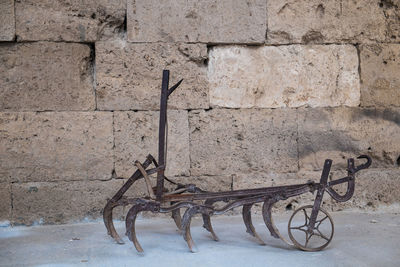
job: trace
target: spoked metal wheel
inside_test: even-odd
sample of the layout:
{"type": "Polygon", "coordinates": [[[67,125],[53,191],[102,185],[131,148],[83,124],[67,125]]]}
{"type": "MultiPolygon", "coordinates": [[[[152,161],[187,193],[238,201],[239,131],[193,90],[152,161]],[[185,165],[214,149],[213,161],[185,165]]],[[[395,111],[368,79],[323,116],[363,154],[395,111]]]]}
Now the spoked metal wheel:
{"type": "Polygon", "coordinates": [[[334,224],[332,219],[328,212],[321,208],[319,210],[315,225],[313,231],[309,230],[309,226],[311,214],[313,206],[312,205],[308,205],[299,208],[294,212],[289,221],[288,226],[288,233],[290,238],[296,247],[302,250],[307,251],[318,251],[324,249],[331,241],[333,237],[334,231],[334,224]]]}

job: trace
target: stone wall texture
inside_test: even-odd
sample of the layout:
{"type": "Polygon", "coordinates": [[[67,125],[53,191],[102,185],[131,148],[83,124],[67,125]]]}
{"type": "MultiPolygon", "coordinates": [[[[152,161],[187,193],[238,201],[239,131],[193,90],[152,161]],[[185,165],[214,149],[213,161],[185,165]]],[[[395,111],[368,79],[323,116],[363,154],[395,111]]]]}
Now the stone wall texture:
{"type": "MultiPolygon", "coordinates": [[[[400,200],[400,53],[400,0],[366,0],[354,1],[332,0],[206,0],[202,1],[188,0],[120,0],[116,1],[96,0],[0,0],[0,225],[64,223],[99,218],[105,203],[135,170],[134,160],[143,161],[148,152],[157,157],[158,115],[162,69],[171,70],[170,85],[184,79],[181,86],[170,96],[169,109],[167,176],[181,183],[195,183],[205,190],[222,191],[300,183],[310,180],[318,181],[325,158],[334,159],[331,180],[345,176],[346,158],[369,154],[373,160],[372,166],[357,177],[355,196],[347,203],[337,203],[327,196],[323,204],[327,210],[357,209],[372,210],[387,208],[398,209],[400,200]]],[[[281,202],[280,208],[287,209],[311,203],[312,194],[281,202]]],[[[130,196],[144,196],[147,190],[141,182],[129,192],[130,196]]],[[[127,210],[119,209],[115,216],[123,217],[127,210]]]]}

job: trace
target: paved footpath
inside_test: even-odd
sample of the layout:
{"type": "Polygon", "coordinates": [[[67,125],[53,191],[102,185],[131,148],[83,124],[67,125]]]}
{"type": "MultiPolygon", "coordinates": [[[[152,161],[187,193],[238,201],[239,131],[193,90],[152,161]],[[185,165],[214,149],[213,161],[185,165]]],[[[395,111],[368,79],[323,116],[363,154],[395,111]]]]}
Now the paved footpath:
{"type": "MultiPolygon", "coordinates": [[[[197,247],[197,253],[189,253],[186,243],[176,229],[171,219],[162,218],[142,218],[137,221],[138,238],[145,252],[139,255],[124,235],[125,245],[117,245],[106,234],[102,222],[85,223],[53,226],[9,227],[0,228],[0,266],[140,266],[242,266],[396,266],[400,266],[400,213],[373,213],[340,212],[332,214],[335,224],[335,233],[332,243],[322,252],[302,252],[289,247],[279,240],[276,240],[269,235],[260,215],[254,215],[254,224],[260,235],[266,242],[267,246],[259,246],[246,231],[240,216],[213,217],[213,224],[215,231],[220,238],[219,242],[212,241],[209,234],[201,226],[201,219],[196,217],[192,223],[192,235],[197,247]]],[[[280,215],[276,220],[278,228],[283,229],[287,227],[287,215],[280,215]]],[[[121,222],[116,222],[117,230],[122,235],[125,225],[121,222]]]]}

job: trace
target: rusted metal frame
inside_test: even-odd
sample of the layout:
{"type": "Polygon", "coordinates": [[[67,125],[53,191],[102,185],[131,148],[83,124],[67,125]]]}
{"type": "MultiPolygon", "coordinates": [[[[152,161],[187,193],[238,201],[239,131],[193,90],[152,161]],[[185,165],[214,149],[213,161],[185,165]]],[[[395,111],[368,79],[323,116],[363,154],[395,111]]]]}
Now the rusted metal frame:
{"type": "Polygon", "coordinates": [[[213,235],[214,240],[218,240],[212,228],[210,216],[222,214],[236,207],[243,206],[243,218],[248,232],[260,240],[259,244],[264,244],[255,231],[251,221],[251,208],[254,203],[263,202],[263,219],[272,236],[279,238],[291,245],[279,232],[274,225],[271,213],[273,205],[280,200],[318,190],[312,209],[307,231],[313,234],[317,217],[322,202],[323,194],[325,190],[337,201],[345,201],[351,198],[354,192],[355,180],[355,173],[370,166],[372,161],[369,156],[362,155],[357,158],[367,158],[367,162],[356,167],[354,165],[354,159],[348,159],[348,176],[328,183],[328,178],[332,161],[326,159],[321,177],[320,183],[310,182],[306,184],[240,190],[220,192],[206,192],[192,184],[184,185],[176,183],[168,179],[164,174],[166,166],[167,118],[167,112],[168,96],[181,84],[182,80],[169,89],[169,71],[164,69],[162,80],[160,107],[159,136],[158,151],[159,149],[158,162],[150,155],[142,165],[138,163],[138,169],[117,193],[107,204],[103,215],[108,231],[117,241],[121,241],[113,226],[112,219],[112,209],[119,205],[133,205],[130,209],[126,219],[127,235],[139,252],[143,251],[136,238],[135,229],[135,222],[138,212],[145,211],[164,213],[171,212],[177,226],[185,231],[184,236],[191,251],[194,244],[190,234],[190,223],[192,216],[198,213],[202,213],[205,228],[213,235]],[[126,191],[136,180],[145,177],[150,197],[153,197],[149,187],[150,183],[147,176],[157,172],[156,201],[145,198],[124,198],[123,195],[126,191]],[[178,186],[173,193],[164,193],[164,179],[178,186]],[[331,187],[348,182],[347,192],[343,195],[339,194],[331,187]],[[230,202],[221,208],[215,208],[213,204],[220,201],[230,202]],[[182,220],[178,211],[182,208],[187,208],[182,220]],[[152,169],[145,170],[152,163],[156,166],[152,169]],[[204,201],[201,205],[192,201],[204,201]],[[171,206],[161,206],[169,202],[171,206]]]}
{"type": "MultiPolygon", "coordinates": [[[[240,198],[230,203],[219,209],[216,209],[207,205],[197,205],[187,209],[183,217],[182,222],[182,230],[184,230],[184,239],[187,243],[190,250],[193,252],[194,243],[190,233],[190,229],[191,219],[195,214],[200,213],[203,215],[203,219],[205,218],[209,219],[211,215],[217,215],[222,214],[236,207],[242,206],[247,204],[253,204],[259,202],[265,202],[264,207],[268,207],[263,209],[263,213],[265,222],[272,235],[277,238],[281,237],[280,233],[273,224],[273,221],[271,217],[271,208],[274,203],[279,200],[288,198],[289,197],[299,195],[310,191],[310,185],[306,184],[305,186],[294,188],[290,190],[286,190],[282,189],[280,192],[276,192],[268,194],[261,194],[256,196],[246,197],[241,198],[240,196],[236,196],[236,198],[240,198]]],[[[211,227],[211,232],[213,235],[214,240],[218,240],[214,232],[211,227]]],[[[208,202],[212,202],[209,199],[208,202]]]]}
{"type": "Polygon", "coordinates": [[[347,201],[353,196],[355,188],[355,174],[359,171],[363,169],[368,168],[371,164],[371,158],[368,156],[364,155],[357,157],[360,159],[365,159],[368,161],[367,162],[356,167],[353,158],[348,159],[348,163],[347,170],[348,172],[346,177],[332,181],[328,183],[327,182],[326,190],[330,196],[334,199],[339,202],[343,202],[347,201]],[[339,184],[347,182],[347,188],[346,192],[342,195],[338,194],[332,187],[339,184]]]}
{"type": "MultiPolygon", "coordinates": [[[[162,202],[149,200],[142,198],[137,198],[133,200],[134,202],[129,202],[130,204],[137,203],[134,201],[139,201],[139,204],[143,205],[147,203],[158,203],[159,207],[159,212],[166,213],[179,208],[188,207],[188,205],[198,205],[213,209],[216,215],[221,214],[233,208],[247,204],[261,202],[267,198],[271,198],[284,199],[302,194],[310,191],[314,188],[309,184],[302,184],[298,185],[293,185],[287,190],[281,187],[278,191],[262,193],[258,193],[250,196],[242,195],[237,195],[225,196],[218,198],[206,198],[198,197],[194,200],[203,200],[207,199],[205,204],[201,204],[195,203],[189,200],[183,201],[178,202],[170,206],[161,206],[162,203],[168,203],[166,202],[162,202]],[[229,203],[222,208],[218,209],[213,208],[213,207],[208,200],[212,200],[214,202],[225,200],[234,200],[234,202],[229,203]]],[[[198,194],[192,194],[195,195],[204,195],[208,197],[207,193],[202,193],[198,194]]]]}
{"type": "Polygon", "coordinates": [[[167,195],[163,196],[163,202],[172,201],[191,201],[198,200],[215,199],[217,198],[222,200],[226,198],[227,199],[231,199],[239,197],[248,197],[261,194],[273,194],[277,192],[281,192],[283,190],[287,190],[296,189],[300,187],[305,187],[310,189],[308,190],[313,190],[318,187],[318,184],[312,182],[305,184],[303,184],[284,186],[270,187],[251,189],[239,190],[219,192],[213,192],[195,193],[189,194],[191,193],[187,193],[176,195],[167,195]]]}
{"type": "MultiPolygon", "coordinates": [[[[211,225],[210,216],[222,214],[236,207],[247,205],[252,205],[258,202],[264,202],[263,215],[267,227],[270,231],[272,236],[279,238],[282,236],[273,224],[273,221],[271,217],[271,208],[273,204],[279,200],[298,195],[311,191],[311,184],[306,184],[296,188],[292,188],[288,190],[284,188],[277,192],[267,193],[249,197],[239,196],[231,196],[236,199],[236,200],[219,209],[217,209],[209,205],[219,200],[226,202],[227,198],[211,199],[207,199],[205,203],[207,205],[196,205],[186,210],[182,220],[182,230],[184,230],[184,238],[187,243],[190,250],[193,251],[194,243],[190,233],[190,225],[191,219],[195,214],[200,213],[202,214],[205,228],[211,232],[213,239],[217,241],[219,239],[215,234],[211,225]]],[[[251,225],[247,228],[253,229],[250,231],[259,239],[259,243],[263,245],[263,242],[255,232],[254,228],[251,223],[245,219],[246,226],[251,225]]],[[[284,241],[286,240],[282,237],[284,241]]]]}
{"type": "MultiPolygon", "coordinates": [[[[296,187],[292,187],[287,189],[281,187],[279,190],[272,192],[259,193],[255,195],[246,196],[240,195],[225,196],[223,197],[210,199],[209,197],[205,203],[205,206],[212,208],[207,201],[210,200],[214,203],[218,201],[226,201],[233,200],[233,202],[228,203],[223,207],[219,209],[213,208],[213,214],[217,215],[222,214],[236,207],[242,206],[246,204],[253,204],[265,201],[266,198],[287,199],[287,198],[296,196],[308,192],[312,189],[309,184],[301,184],[296,187]]],[[[199,198],[195,200],[200,200],[199,198]]]]}
{"type": "MultiPolygon", "coordinates": [[[[231,196],[236,199],[235,201],[226,205],[220,209],[216,209],[210,205],[209,206],[211,200],[206,200],[206,204],[200,204],[188,201],[182,201],[168,207],[161,207],[160,202],[139,198],[129,203],[135,202],[129,211],[126,220],[127,235],[139,252],[143,251],[136,237],[135,228],[135,221],[139,212],[146,211],[165,213],[180,209],[181,208],[188,208],[185,213],[182,220],[182,227],[185,231],[184,237],[188,244],[191,251],[194,243],[190,235],[190,221],[193,215],[199,212],[206,216],[222,214],[236,207],[254,203],[266,201],[266,199],[281,199],[301,194],[310,191],[310,183],[296,187],[290,186],[291,189],[285,191],[283,187],[279,192],[274,192],[250,197],[238,196],[231,196]]],[[[210,223],[208,230],[212,233],[214,240],[218,240],[218,239],[213,230],[210,223]]],[[[272,235],[274,227],[269,227],[272,235]]],[[[271,222],[270,217],[266,221],[271,222]]]]}

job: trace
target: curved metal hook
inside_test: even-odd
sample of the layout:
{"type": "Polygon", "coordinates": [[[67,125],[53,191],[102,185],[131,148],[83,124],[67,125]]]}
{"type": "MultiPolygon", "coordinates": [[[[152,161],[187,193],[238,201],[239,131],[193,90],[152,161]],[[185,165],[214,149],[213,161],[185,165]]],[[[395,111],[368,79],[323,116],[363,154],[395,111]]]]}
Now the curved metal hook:
{"type": "Polygon", "coordinates": [[[367,162],[358,166],[354,168],[354,173],[366,168],[370,167],[370,166],[372,162],[372,160],[370,156],[366,155],[361,155],[356,158],[358,159],[366,159],[367,161],[367,162]]]}

